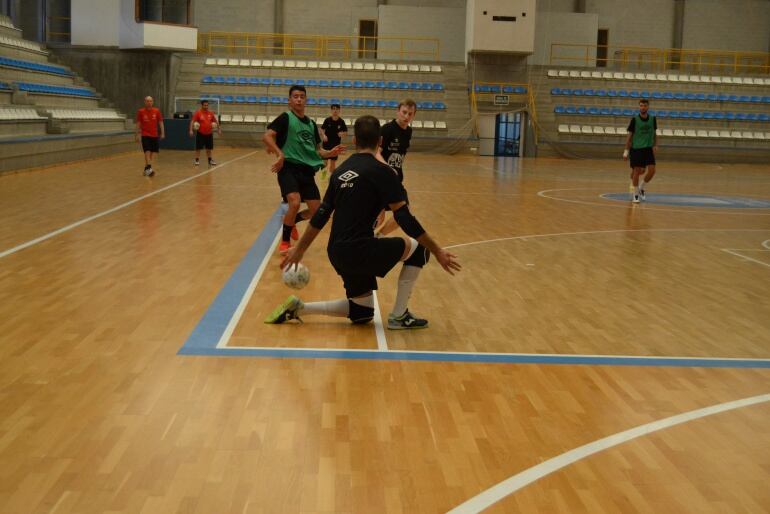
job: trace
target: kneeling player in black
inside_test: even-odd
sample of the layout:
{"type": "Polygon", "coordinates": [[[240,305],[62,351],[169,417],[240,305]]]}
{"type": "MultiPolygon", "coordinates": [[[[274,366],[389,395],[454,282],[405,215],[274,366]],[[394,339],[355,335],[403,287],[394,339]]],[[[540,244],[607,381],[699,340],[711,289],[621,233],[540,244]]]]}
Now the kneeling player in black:
{"type": "Polygon", "coordinates": [[[374,305],[373,290],[377,289],[377,277],[383,277],[400,262],[404,263],[400,273],[395,304],[388,320],[388,329],[426,328],[429,321],[412,316],[406,306],[421,269],[432,253],[444,269],[451,274],[462,269],[455,255],[442,249],[425,231],[417,220],[409,211],[399,179],[391,168],[377,160],[376,154],[380,137],[379,121],[371,116],[363,116],[355,121],[353,138],[358,152],[345,161],[332,176],[322,203],[296,247],[289,250],[281,264],[282,269],[300,262],[305,252],[334,213],[327,251],[331,263],[343,281],[347,298],[330,301],[305,303],[295,296],[291,296],[265,319],[265,323],[280,323],[306,315],[317,314],[349,318],[353,323],[367,323],[374,318],[374,305]],[[376,217],[384,206],[389,206],[396,220],[408,237],[375,238],[372,227],[376,217]]]}

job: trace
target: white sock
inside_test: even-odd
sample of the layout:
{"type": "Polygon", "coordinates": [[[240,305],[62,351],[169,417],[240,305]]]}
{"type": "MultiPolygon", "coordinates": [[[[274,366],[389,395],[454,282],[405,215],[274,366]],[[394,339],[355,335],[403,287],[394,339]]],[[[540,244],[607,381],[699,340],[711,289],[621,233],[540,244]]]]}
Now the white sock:
{"type": "Polygon", "coordinates": [[[648,183],[649,182],[644,181],[640,183],[640,189],[646,191],[648,183]]]}
{"type": "Polygon", "coordinates": [[[640,187],[638,186],[636,186],[634,187],[635,195],[639,195],[640,193],[640,187]]]}
{"type": "Polygon", "coordinates": [[[322,315],[338,317],[347,317],[349,313],[349,309],[348,298],[335,300],[305,303],[303,307],[297,312],[303,315],[322,315]]]}
{"type": "Polygon", "coordinates": [[[420,272],[421,268],[404,264],[399,276],[397,293],[395,302],[390,317],[399,317],[406,313],[408,301],[420,272]]]}

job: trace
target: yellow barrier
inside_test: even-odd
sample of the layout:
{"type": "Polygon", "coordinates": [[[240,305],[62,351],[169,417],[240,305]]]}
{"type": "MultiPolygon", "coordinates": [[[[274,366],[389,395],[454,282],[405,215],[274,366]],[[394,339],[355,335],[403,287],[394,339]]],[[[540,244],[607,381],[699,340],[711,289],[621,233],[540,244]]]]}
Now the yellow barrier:
{"type": "Polygon", "coordinates": [[[307,58],[371,59],[382,58],[396,60],[440,60],[440,40],[435,38],[401,37],[377,37],[359,36],[250,33],[208,32],[198,34],[198,53],[205,54],[219,53],[249,56],[259,56],[307,58]]]}
{"type": "Polygon", "coordinates": [[[699,49],[664,49],[629,46],[625,47],[604,45],[589,45],[558,43],[552,43],[549,63],[553,65],[604,67],[620,70],[660,71],[675,70],[697,73],[732,74],[770,74],[770,53],[758,52],[735,52],[699,49]]]}

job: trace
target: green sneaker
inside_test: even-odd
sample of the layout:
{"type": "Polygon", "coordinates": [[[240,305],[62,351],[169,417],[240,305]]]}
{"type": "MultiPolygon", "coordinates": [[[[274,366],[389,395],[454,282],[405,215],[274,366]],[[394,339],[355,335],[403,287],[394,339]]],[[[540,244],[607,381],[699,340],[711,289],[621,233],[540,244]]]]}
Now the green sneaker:
{"type": "Polygon", "coordinates": [[[428,320],[417,318],[414,316],[407,310],[402,316],[398,317],[389,316],[388,319],[387,328],[393,330],[417,329],[428,328],[428,320]]]}
{"type": "Polygon", "coordinates": [[[267,324],[280,324],[293,319],[297,319],[298,321],[302,322],[298,315],[298,311],[301,310],[304,305],[302,301],[297,297],[291,294],[284,302],[273,310],[263,322],[267,324]]]}

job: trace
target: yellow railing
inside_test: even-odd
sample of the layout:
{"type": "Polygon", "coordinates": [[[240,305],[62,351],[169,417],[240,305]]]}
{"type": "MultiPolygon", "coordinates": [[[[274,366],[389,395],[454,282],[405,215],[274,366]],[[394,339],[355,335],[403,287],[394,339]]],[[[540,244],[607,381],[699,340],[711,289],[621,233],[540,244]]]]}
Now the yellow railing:
{"type": "Polygon", "coordinates": [[[602,67],[621,70],[645,70],[656,71],[677,70],[695,73],[734,74],[770,74],[770,53],[758,52],[738,52],[698,49],[666,49],[626,46],[592,45],[552,43],[550,54],[550,65],[602,67]]]}
{"type": "Polygon", "coordinates": [[[436,38],[402,37],[375,37],[361,36],[252,33],[208,32],[198,34],[198,52],[202,54],[233,54],[245,56],[259,56],[308,58],[371,59],[380,58],[396,60],[440,60],[440,40],[436,38]]]}

